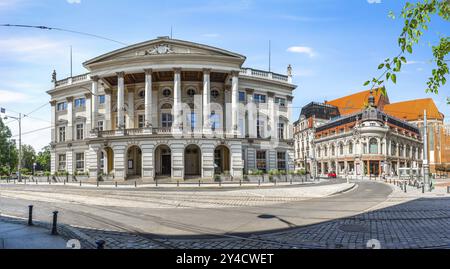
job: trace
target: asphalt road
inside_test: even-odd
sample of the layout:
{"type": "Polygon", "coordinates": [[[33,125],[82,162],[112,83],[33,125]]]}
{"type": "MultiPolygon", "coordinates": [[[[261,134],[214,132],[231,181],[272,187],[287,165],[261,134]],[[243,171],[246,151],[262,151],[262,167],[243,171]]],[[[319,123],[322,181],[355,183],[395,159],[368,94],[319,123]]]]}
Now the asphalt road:
{"type": "Polygon", "coordinates": [[[74,187],[44,186],[24,186],[2,185],[0,191],[0,207],[1,213],[15,216],[27,217],[28,204],[33,204],[35,219],[51,222],[53,210],[59,210],[59,221],[63,223],[93,229],[97,229],[131,233],[148,234],[155,238],[219,236],[233,234],[240,235],[273,232],[355,215],[369,209],[386,200],[392,190],[389,186],[380,183],[363,181],[357,183],[357,188],[344,193],[325,198],[317,198],[304,200],[272,199],[267,200],[263,197],[227,196],[225,192],[206,193],[198,192],[153,190],[153,189],[120,190],[108,189],[101,190],[93,189],[82,189],[74,187]],[[84,196],[88,199],[107,197],[122,199],[128,206],[102,206],[80,202],[70,202],[71,195],[84,196]],[[2,196],[2,190],[23,192],[35,197],[58,195],[58,199],[67,196],[66,202],[33,200],[33,198],[19,199],[2,196]],[[149,199],[148,203],[156,204],[153,208],[134,207],[129,204],[140,199],[149,199]]]}

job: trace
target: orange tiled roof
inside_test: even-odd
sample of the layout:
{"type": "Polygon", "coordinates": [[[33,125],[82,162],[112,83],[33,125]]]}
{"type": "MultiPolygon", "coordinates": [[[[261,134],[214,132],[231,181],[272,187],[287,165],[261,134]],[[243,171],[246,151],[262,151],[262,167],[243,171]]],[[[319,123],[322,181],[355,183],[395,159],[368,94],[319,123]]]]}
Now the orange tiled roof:
{"type": "MultiPolygon", "coordinates": [[[[368,102],[368,98],[370,95],[370,89],[365,91],[359,92],[351,95],[345,96],[331,101],[327,101],[324,103],[338,107],[339,111],[341,115],[346,115],[350,114],[355,113],[365,108],[368,102]]],[[[381,109],[385,103],[389,103],[387,96],[383,96],[381,90],[378,88],[373,90],[373,94],[375,98],[375,105],[381,109]],[[380,107],[380,103],[382,103],[381,107],[380,107]]]]}
{"type": "Polygon", "coordinates": [[[432,98],[425,98],[423,99],[418,99],[400,102],[389,104],[384,106],[384,112],[392,116],[405,120],[418,120],[419,118],[423,118],[423,112],[426,108],[427,112],[427,119],[434,119],[443,120],[444,117],[442,113],[440,113],[432,98]]]}

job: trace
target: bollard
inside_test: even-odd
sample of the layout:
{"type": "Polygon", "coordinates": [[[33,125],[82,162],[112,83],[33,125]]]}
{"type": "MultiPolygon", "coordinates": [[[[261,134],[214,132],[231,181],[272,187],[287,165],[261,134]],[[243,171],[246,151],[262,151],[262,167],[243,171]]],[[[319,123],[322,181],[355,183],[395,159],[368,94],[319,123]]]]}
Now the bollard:
{"type": "Polygon", "coordinates": [[[36,180],[35,182],[36,186],[38,184],[38,180],[36,180]]]}
{"type": "Polygon", "coordinates": [[[177,187],[179,187],[179,180],[177,180],[177,187]]]}
{"type": "Polygon", "coordinates": [[[407,185],[405,181],[404,186],[404,191],[406,194],[407,190],[407,185]]]}
{"type": "Polygon", "coordinates": [[[16,180],[14,178],[14,184],[16,184],[16,180]]]}
{"type": "Polygon", "coordinates": [[[243,181],[239,180],[239,185],[242,186],[242,182],[243,181]]]}
{"type": "Polygon", "coordinates": [[[201,184],[201,181],[199,179],[199,184],[198,184],[200,188],[201,184]]]}
{"type": "Polygon", "coordinates": [[[275,178],[274,183],[274,185],[277,185],[277,180],[275,178]]]}
{"type": "Polygon", "coordinates": [[[135,188],[137,188],[137,181],[135,181],[134,184],[135,188]]]}
{"type": "Polygon", "coordinates": [[[28,225],[31,226],[33,225],[32,218],[33,209],[33,205],[29,205],[29,214],[28,221],[28,225]]]}
{"type": "Polygon", "coordinates": [[[260,186],[260,182],[261,183],[259,179],[258,181],[258,186],[260,186]]]}
{"type": "Polygon", "coordinates": [[[221,187],[222,183],[221,185],[222,181],[220,179],[219,182],[219,187],[221,187]]]}
{"type": "Polygon", "coordinates": [[[64,180],[63,183],[63,185],[66,185],[66,180],[64,180]]]}
{"type": "Polygon", "coordinates": [[[425,185],[423,183],[422,188],[422,192],[424,195],[425,191],[425,185]]]}
{"type": "Polygon", "coordinates": [[[159,180],[155,179],[155,186],[158,187],[158,181],[159,180]]]}
{"type": "Polygon", "coordinates": [[[27,183],[26,178],[24,181],[25,186],[27,183]]]}
{"type": "Polygon", "coordinates": [[[82,181],[80,180],[79,185],[81,188],[82,184],[82,181]]]}
{"type": "Polygon", "coordinates": [[[104,249],[105,241],[103,240],[98,240],[95,242],[97,246],[97,249],[104,249]]]}
{"type": "Polygon", "coordinates": [[[115,183],[115,187],[117,188],[118,187],[117,184],[117,180],[115,183]]]}
{"type": "Polygon", "coordinates": [[[291,186],[293,182],[292,181],[292,177],[290,180],[290,184],[291,186]]]}
{"type": "Polygon", "coordinates": [[[97,184],[96,184],[98,188],[99,186],[99,181],[97,179],[97,184]]]}
{"type": "Polygon", "coordinates": [[[57,219],[58,211],[54,211],[53,214],[53,219],[52,230],[51,234],[54,235],[58,235],[57,228],[57,219]]]}
{"type": "Polygon", "coordinates": [[[450,193],[450,186],[447,186],[447,193],[450,193]]]}

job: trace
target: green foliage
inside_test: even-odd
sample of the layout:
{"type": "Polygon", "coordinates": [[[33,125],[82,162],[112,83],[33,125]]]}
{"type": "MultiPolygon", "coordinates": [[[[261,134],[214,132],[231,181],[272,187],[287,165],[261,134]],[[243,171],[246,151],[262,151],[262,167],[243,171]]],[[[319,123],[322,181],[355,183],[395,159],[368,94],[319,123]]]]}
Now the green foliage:
{"type": "Polygon", "coordinates": [[[36,162],[39,170],[48,171],[50,170],[50,160],[51,156],[50,151],[50,146],[47,146],[43,148],[42,151],[37,154],[36,158],[36,162]]]}
{"type": "Polygon", "coordinates": [[[34,163],[36,158],[36,154],[34,149],[32,146],[28,145],[22,145],[22,164],[23,168],[26,168],[31,171],[33,170],[33,163],[34,163]]]}
{"type": "MultiPolygon", "coordinates": [[[[413,48],[420,40],[424,31],[428,30],[432,15],[437,15],[444,20],[449,21],[450,15],[450,0],[423,0],[415,3],[406,3],[401,13],[404,23],[402,31],[398,38],[398,45],[400,49],[400,54],[392,59],[388,58],[378,66],[378,70],[384,71],[378,78],[373,78],[365,82],[364,87],[372,83],[372,89],[389,81],[397,84],[397,77],[396,73],[400,72],[402,68],[402,64],[406,64],[407,60],[404,54],[413,54],[413,48]]],[[[439,44],[432,46],[433,56],[433,60],[435,67],[432,71],[432,76],[428,79],[426,92],[438,93],[439,88],[446,84],[446,77],[449,73],[448,62],[445,58],[450,51],[450,38],[447,36],[442,36],[439,41],[439,44]]],[[[388,16],[395,20],[395,14],[391,11],[388,16]]],[[[446,99],[450,105],[450,97],[446,99]]]]}

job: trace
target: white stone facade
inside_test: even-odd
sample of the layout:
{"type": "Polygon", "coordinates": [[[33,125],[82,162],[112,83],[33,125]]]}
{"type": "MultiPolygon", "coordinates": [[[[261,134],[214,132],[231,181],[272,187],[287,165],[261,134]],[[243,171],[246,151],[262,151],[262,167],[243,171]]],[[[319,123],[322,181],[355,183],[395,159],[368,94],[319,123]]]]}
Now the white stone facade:
{"type": "Polygon", "coordinates": [[[290,75],[283,75],[242,67],[246,57],[228,51],[199,44],[163,37],[114,51],[85,62],[84,66],[89,70],[88,74],[57,81],[54,76],[55,87],[49,91],[52,107],[52,137],[51,172],[65,171],[70,174],[88,173],[91,180],[102,178],[119,180],[138,179],[151,181],[161,176],[178,180],[189,178],[212,179],[215,174],[228,174],[233,178],[242,178],[249,170],[258,169],[268,171],[272,169],[292,170],[294,166],[293,133],[291,121],[292,111],[292,91],[296,88],[290,75]]]}

